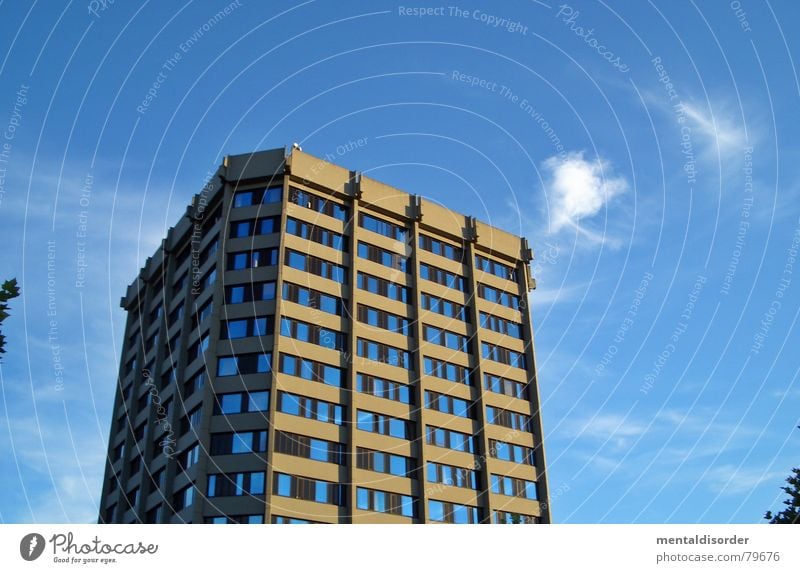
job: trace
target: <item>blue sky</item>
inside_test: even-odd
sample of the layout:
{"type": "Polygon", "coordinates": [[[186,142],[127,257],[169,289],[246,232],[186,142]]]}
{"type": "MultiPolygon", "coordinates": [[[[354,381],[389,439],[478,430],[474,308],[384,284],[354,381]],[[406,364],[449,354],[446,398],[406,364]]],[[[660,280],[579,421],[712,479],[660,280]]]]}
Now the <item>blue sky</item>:
{"type": "Polygon", "coordinates": [[[124,316],[118,304],[126,286],[224,155],[300,142],[305,150],[528,237],[537,254],[532,304],[555,522],[759,522],[765,510],[779,507],[782,481],[800,457],[798,347],[800,217],[798,41],[788,24],[799,19],[793,2],[511,2],[505,3],[267,2],[218,2],[70,3],[66,8],[15,2],[0,3],[0,220],[2,224],[1,278],[17,276],[23,290],[3,328],[9,343],[0,371],[0,522],[91,522],[96,515],[124,316]]]}

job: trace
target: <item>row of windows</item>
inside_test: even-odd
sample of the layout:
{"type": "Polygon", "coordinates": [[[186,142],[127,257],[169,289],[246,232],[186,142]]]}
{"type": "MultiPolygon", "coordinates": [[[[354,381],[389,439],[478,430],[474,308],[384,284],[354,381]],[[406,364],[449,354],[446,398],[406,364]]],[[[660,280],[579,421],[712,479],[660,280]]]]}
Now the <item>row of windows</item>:
{"type": "Polygon", "coordinates": [[[360,226],[368,230],[402,242],[406,242],[408,233],[408,229],[399,225],[382,220],[365,213],[360,213],[360,226]]]}
{"type": "Polygon", "coordinates": [[[245,454],[266,452],[267,448],[267,431],[244,431],[242,432],[232,432],[213,434],[211,436],[211,455],[245,454]]]}
{"type": "Polygon", "coordinates": [[[359,410],[357,412],[357,428],[363,431],[385,435],[403,439],[411,439],[412,433],[412,424],[408,421],[382,414],[359,410]]]}
{"type": "Polygon", "coordinates": [[[372,376],[362,374],[358,373],[356,377],[356,387],[357,391],[406,404],[413,404],[413,399],[408,385],[386,380],[372,376]]]}
{"type": "Polygon", "coordinates": [[[432,462],[428,462],[427,467],[427,480],[432,483],[439,483],[450,486],[465,488],[469,488],[474,490],[478,490],[478,483],[477,472],[470,469],[458,467],[432,462]]]}
{"type": "Polygon", "coordinates": [[[225,300],[226,304],[234,304],[257,301],[271,300],[275,299],[276,289],[276,285],[275,281],[262,281],[258,282],[252,282],[244,284],[227,286],[226,289],[225,300]]]}
{"type": "Polygon", "coordinates": [[[534,466],[535,464],[533,450],[527,447],[503,442],[490,438],[489,443],[490,456],[501,460],[534,466]]]}
{"type": "Polygon", "coordinates": [[[521,514],[513,512],[499,511],[493,511],[493,523],[498,524],[536,524],[540,521],[538,517],[529,515],[521,514]]]}
{"type": "Polygon", "coordinates": [[[299,477],[276,472],[273,493],[280,496],[341,506],[345,504],[345,485],[325,481],[299,477]]]}
{"type": "Polygon", "coordinates": [[[342,425],[344,420],[344,411],[341,405],[313,398],[282,392],[279,395],[278,410],[283,413],[315,420],[322,422],[342,425]]]}
{"type": "Polygon", "coordinates": [[[280,223],[280,216],[271,216],[252,219],[230,222],[229,238],[239,238],[260,235],[265,235],[275,233],[279,231],[280,223]]]}
{"type": "Polygon", "coordinates": [[[443,286],[465,292],[465,281],[463,277],[424,263],[420,263],[420,277],[443,286]]]}
{"type": "Polygon", "coordinates": [[[415,507],[415,501],[413,497],[389,492],[358,487],[356,492],[358,509],[411,517],[416,516],[415,507]]]}
{"type": "Polygon", "coordinates": [[[207,493],[208,497],[246,496],[253,495],[261,495],[265,493],[265,472],[238,472],[227,474],[212,474],[208,476],[208,486],[207,493]]]}
{"type": "Polygon", "coordinates": [[[508,428],[527,432],[530,428],[530,417],[526,415],[503,409],[490,406],[487,406],[486,410],[487,414],[487,423],[498,425],[508,428]]]}
{"type": "Polygon", "coordinates": [[[412,459],[404,456],[357,447],[356,458],[357,467],[363,469],[403,477],[410,476],[414,468],[412,459]]]}
{"type": "Polygon", "coordinates": [[[336,264],[314,256],[287,249],[286,252],[287,256],[286,265],[292,268],[318,276],[329,279],[341,284],[346,284],[347,278],[346,268],[336,264]]]}
{"type": "Polygon", "coordinates": [[[338,297],[326,294],[316,290],[286,282],[283,286],[283,297],[284,299],[306,307],[316,309],[328,313],[341,316],[343,308],[343,301],[338,297]]]}
{"type": "Polygon", "coordinates": [[[444,413],[466,418],[472,418],[470,403],[466,400],[458,398],[448,395],[430,391],[425,391],[425,407],[434,410],[444,413]]]}
{"type": "Polygon", "coordinates": [[[521,382],[511,380],[498,376],[486,373],[484,376],[485,389],[489,391],[522,399],[526,399],[526,384],[521,382]]]}
{"type": "Polygon", "coordinates": [[[432,376],[467,385],[471,385],[471,378],[469,368],[432,358],[425,357],[423,361],[425,375],[432,376]]]}
{"type": "Polygon", "coordinates": [[[282,184],[260,189],[241,191],[234,192],[233,206],[235,208],[261,204],[277,203],[281,201],[282,197],[282,184]]]}
{"type": "Polygon", "coordinates": [[[413,332],[410,328],[410,324],[407,318],[384,311],[359,304],[357,308],[357,316],[358,320],[372,326],[399,333],[405,336],[413,336],[413,332]]]}
{"type": "Polygon", "coordinates": [[[520,310],[520,299],[517,295],[479,283],[477,288],[479,297],[493,303],[502,305],[515,310],[520,310]]]}
{"type": "Polygon", "coordinates": [[[476,268],[483,271],[508,280],[516,281],[516,273],[513,268],[498,262],[487,258],[481,255],[475,255],[475,264],[476,268]]]}
{"type": "Polygon", "coordinates": [[[269,391],[239,392],[219,394],[215,395],[214,414],[219,415],[230,415],[243,413],[262,412],[268,411],[269,407],[269,391]]]}
{"type": "Polygon", "coordinates": [[[264,524],[264,514],[249,514],[251,515],[217,516],[207,516],[203,519],[206,524],[264,524]]]}
{"type": "Polygon", "coordinates": [[[359,289],[366,290],[371,293],[380,295],[390,299],[406,303],[409,301],[409,288],[396,283],[361,272],[358,272],[357,279],[357,285],[359,289]]]}
{"type": "Polygon", "coordinates": [[[410,353],[404,350],[380,343],[364,339],[358,338],[357,343],[357,352],[359,357],[364,357],[370,360],[379,362],[394,366],[398,366],[407,370],[411,368],[410,359],[410,353]]]}
{"type": "Polygon", "coordinates": [[[444,242],[429,236],[420,234],[419,237],[419,247],[425,250],[454,261],[461,262],[463,259],[463,249],[444,242]]]}
{"type": "Polygon", "coordinates": [[[340,234],[333,231],[298,220],[291,217],[287,218],[286,229],[288,233],[319,244],[341,251],[346,251],[348,248],[347,238],[340,234]]]}
{"type": "Polygon", "coordinates": [[[316,212],[330,216],[341,221],[347,221],[349,217],[347,208],[337,203],[325,199],[309,192],[295,188],[291,188],[289,192],[289,202],[293,203],[312,210],[316,212]]]}
{"type": "Polygon", "coordinates": [[[343,375],[343,371],[339,368],[307,359],[302,358],[287,354],[280,354],[280,361],[279,368],[281,373],[298,377],[308,380],[318,382],[337,387],[341,387],[343,375]]]}
{"type": "Polygon", "coordinates": [[[398,270],[402,272],[407,272],[408,268],[408,257],[359,241],[358,246],[358,256],[365,259],[372,261],[387,267],[398,270]]]}
{"type": "Polygon", "coordinates": [[[239,252],[229,253],[227,261],[227,270],[238,270],[278,265],[278,248],[265,248],[263,249],[257,249],[239,252]]]}
{"type": "Polygon", "coordinates": [[[448,502],[433,500],[429,500],[429,519],[432,521],[457,524],[477,524],[481,521],[479,508],[475,507],[448,502]]]}
{"type": "Polygon", "coordinates": [[[219,358],[217,368],[217,376],[225,376],[242,375],[260,373],[265,373],[271,371],[271,359],[272,355],[270,352],[262,353],[241,354],[234,356],[223,356],[219,358]]]}
{"type": "Polygon", "coordinates": [[[482,358],[491,360],[522,369],[526,369],[526,361],[524,353],[518,352],[493,344],[482,342],[482,358]]]}
{"type": "Polygon", "coordinates": [[[426,429],[426,443],[430,445],[451,449],[462,452],[473,453],[475,452],[473,436],[452,430],[428,426],[426,429]]]}
{"type": "Polygon", "coordinates": [[[469,323],[469,317],[464,306],[426,293],[421,293],[421,304],[423,309],[437,313],[450,318],[454,318],[469,323]]]}
{"type": "Polygon", "coordinates": [[[312,460],[342,465],[344,462],[345,450],[345,446],[337,442],[333,442],[283,431],[276,431],[275,438],[275,450],[276,452],[312,460]]]}
{"type": "Polygon", "coordinates": [[[222,321],[220,336],[221,339],[236,339],[257,336],[266,336],[274,334],[274,317],[270,315],[257,317],[222,321]]]}
{"type": "Polygon", "coordinates": [[[522,338],[522,328],[521,324],[499,317],[487,313],[481,312],[480,315],[480,320],[481,326],[490,330],[517,338],[522,338]]]}
{"type": "Polygon", "coordinates": [[[493,474],[491,477],[491,491],[494,493],[509,496],[521,497],[533,500],[537,500],[537,493],[536,482],[507,476],[502,476],[493,474]]]}
{"type": "Polygon", "coordinates": [[[468,340],[466,336],[429,325],[423,325],[423,337],[425,341],[454,350],[469,353],[468,340]]]}
{"type": "Polygon", "coordinates": [[[325,348],[341,351],[346,350],[346,337],[343,333],[287,317],[281,317],[281,335],[301,341],[321,346],[325,348]]]}

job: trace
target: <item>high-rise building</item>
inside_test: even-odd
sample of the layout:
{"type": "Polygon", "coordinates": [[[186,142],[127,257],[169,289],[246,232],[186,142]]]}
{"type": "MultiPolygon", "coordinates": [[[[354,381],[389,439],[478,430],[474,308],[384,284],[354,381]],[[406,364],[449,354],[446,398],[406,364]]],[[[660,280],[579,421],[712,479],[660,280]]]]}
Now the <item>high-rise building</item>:
{"type": "Polygon", "coordinates": [[[526,240],[295,149],[278,149],[227,157],[129,287],[120,304],[128,312],[100,509],[100,521],[118,523],[380,523],[548,523],[550,516],[530,314],[527,305],[532,254],[526,240]]]}

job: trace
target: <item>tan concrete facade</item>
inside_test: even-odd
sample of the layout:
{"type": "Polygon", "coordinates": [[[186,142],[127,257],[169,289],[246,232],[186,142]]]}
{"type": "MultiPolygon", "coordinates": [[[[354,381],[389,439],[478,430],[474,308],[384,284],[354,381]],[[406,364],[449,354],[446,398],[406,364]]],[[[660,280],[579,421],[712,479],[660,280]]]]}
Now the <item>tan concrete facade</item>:
{"type": "Polygon", "coordinates": [[[550,523],[532,328],[526,297],[533,284],[528,264],[532,256],[524,239],[300,151],[281,149],[227,157],[211,183],[201,192],[123,297],[122,306],[129,312],[100,513],[100,522],[285,522],[293,520],[326,523],[522,522],[550,523]],[[237,393],[269,392],[267,409],[225,413],[222,404],[238,403],[237,393]],[[274,298],[240,301],[233,292],[274,281],[274,298]],[[269,372],[250,372],[250,358],[238,359],[236,376],[226,371],[232,356],[269,355],[269,372]],[[423,307],[429,296],[457,305],[457,316],[447,316],[423,307]],[[275,330],[264,335],[243,324],[256,317],[270,317],[275,330]],[[462,478],[436,483],[434,463],[453,467],[462,478]],[[236,269],[233,259],[266,248],[258,264],[236,269]],[[317,304],[291,301],[284,292],[309,288],[317,304]],[[237,237],[239,227],[256,227],[269,216],[272,231],[237,237]],[[284,395],[313,399],[298,416],[284,395]],[[266,447],[251,448],[251,433],[266,432],[266,447]],[[490,273],[477,266],[478,256],[503,266],[490,273]],[[378,219],[381,233],[361,224],[364,215],[378,219]],[[235,324],[252,335],[225,339],[235,324]],[[405,288],[405,301],[386,295],[389,289],[405,288]],[[247,436],[233,439],[235,453],[225,449],[231,431],[247,436]],[[323,294],[341,302],[321,311],[323,294]],[[385,397],[368,392],[368,385],[387,387],[385,397]],[[204,288],[198,285],[216,269],[216,279],[204,288]],[[250,201],[251,192],[280,200],[250,201]],[[306,238],[288,232],[305,224],[306,238]],[[515,301],[492,302],[493,292],[515,301]],[[278,450],[277,444],[293,444],[291,453],[278,450]],[[449,257],[431,251],[450,246],[449,257]],[[380,286],[362,274],[394,284],[380,286]],[[340,208],[338,219],[330,214],[332,203],[340,208]],[[471,448],[464,447],[460,436],[470,436],[471,448]],[[499,384],[487,382],[487,375],[504,379],[499,384]],[[393,363],[397,356],[405,357],[406,365],[393,363]],[[198,372],[205,383],[193,387],[198,372]],[[299,368],[294,357],[310,361],[299,368]],[[431,400],[449,407],[428,407],[431,400]],[[197,455],[187,454],[196,443],[197,455]]]}

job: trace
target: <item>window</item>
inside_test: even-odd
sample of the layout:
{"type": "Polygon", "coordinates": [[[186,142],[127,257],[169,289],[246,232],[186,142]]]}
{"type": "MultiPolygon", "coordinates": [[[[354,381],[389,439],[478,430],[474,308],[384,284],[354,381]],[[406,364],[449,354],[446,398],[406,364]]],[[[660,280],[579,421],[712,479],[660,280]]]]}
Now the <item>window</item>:
{"type": "Polygon", "coordinates": [[[349,217],[347,208],[337,203],[330,201],[311,193],[295,188],[290,188],[289,195],[289,202],[332,217],[341,221],[347,221],[349,217]]]}
{"type": "Polygon", "coordinates": [[[487,414],[487,423],[499,425],[511,429],[525,431],[530,431],[530,417],[526,415],[511,411],[491,406],[487,406],[486,410],[487,414]]]}
{"type": "Polygon", "coordinates": [[[526,384],[486,373],[484,376],[485,389],[492,392],[523,399],[527,399],[526,384]]]}
{"type": "Polygon", "coordinates": [[[239,392],[233,393],[217,394],[214,406],[214,414],[219,415],[230,415],[243,413],[260,412],[266,412],[269,408],[269,391],[255,391],[253,392],[239,392]]]}
{"type": "Polygon", "coordinates": [[[491,491],[494,493],[509,496],[521,497],[533,500],[537,500],[537,491],[536,482],[507,476],[492,474],[491,479],[491,491]]]}
{"type": "Polygon", "coordinates": [[[300,477],[279,473],[275,473],[273,493],[280,496],[340,506],[345,505],[345,486],[340,484],[300,477]]]}
{"type": "Polygon", "coordinates": [[[408,303],[409,297],[409,289],[402,285],[377,277],[364,273],[358,271],[357,280],[357,288],[383,296],[390,299],[408,303]]]}
{"type": "Polygon", "coordinates": [[[184,470],[188,469],[197,464],[199,460],[200,452],[200,447],[199,443],[195,443],[184,451],[180,456],[179,460],[184,470]]]}
{"type": "Polygon", "coordinates": [[[312,324],[286,317],[281,317],[281,335],[298,340],[321,346],[328,349],[337,350],[341,352],[346,350],[346,338],[344,334],[340,332],[328,329],[312,324]]]}
{"type": "Polygon", "coordinates": [[[425,263],[420,263],[420,278],[454,289],[465,292],[465,281],[463,277],[443,270],[425,263]]]}
{"type": "Polygon", "coordinates": [[[493,522],[497,524],[536,524],[540,522],[539,517],[534,516],[503,511],[493,511],[493,522]]]}
{"type": "Polygon", "coordinates": [[[159,301],[159,302],[151,311],[149,316],[150,324],[152,324],[157,321],[161,316],[163,312],[163,301],[159,301]]]}
{"type": "Polygon", "coordinates": [[[408,233],[406,228],[396,224],[385,221],[371,215],[362,212],[360,215],[360,226],[368,230],[402,242],[406,242],[408,233]]]}
{"type": "Polygon", "coordinates": [[[430,520],[440,522],[456,524],[473,524],[480,523],[480,510],[476,507],[434,500],[429,500],[429,516],[430,520]]]}
{"type": "Polygon", "coordinates": [[[357,467],[363,469],[403,477],[410,477],[414,469],[414,461],[410,458],[398,455],[357,447],[356,459],[357,467]]]}
{"type": "Polygon", "coordinates": [[[163,513],[161,503],[153,508],[147,511],[145,519],[145,523],[150,524],[156,524],[160,523],[162,514],[163,513]]]}
{"type": "Polygon", "coordinates": [[[264,514],[251,514],[249,515],[236,515],[230,516],[226,515],[220,516],[206,516],[203,521],[207,524],[264,524],[264,514]]]}
{"type": "Polygon", "coordinates": [[[237,270],[270,266],[275,266],[278,262],[278,248],[265,248],[263,249],[256,249],[248,251],[229,253],[228,256],[227,270],[237,270]]]}
{"type": "Polygon", "coordinates": [[[253,495],[260,495],[264,494],[265,472],[237,472],[239,473],[221,474],[212,474],[208,476],[208,497],[219,497],[253,495]]]}
{"type": "Polygon", "coordinates": [[[190,362],[202,356],[204,352],[208,349],[210,338],[209,332],[205,332],[200,339],[199,339],[189,347],[188,352],[188,361],[190,362]]]}
{"type": "Polygon", "coordinates": [[[358,487],[357,490],[357,505],[358,509],[405,516],[410,517],[415,517],[415,501],[413,497],[389,492],[358,487]]]}
{"type": "Polygon", "coordinates": [[[272,335],[274,331],[274,317],[270,315],[257,317],[233,320],[226,320],[222,321],[220,339],[234,339],[257,336],[265,336],[272,335]]]}
{"type": "Polygon", "coordinates": [[[289,217],[286,226],[287,233],[297,236],[340,251],[347,251],[348,240],[341,234],[289,217]]]}
{"type": "Polygon", "coordinates": [[[519,296],[479,283],[477,288],[478,292],[478,296],[490,302],[511,308],[515,310],[520,310],[520,301],[519,296]]]}
{"type": "Polygon", "coordinates": [[[284,282],[283,289],[283,299],[288,300],[297,304],[339,316],[341,316],[343,307],[343,301],[338,297],[326,294],[316,290],[286,282],[284,282]]]}
{"type": "Polygon", "coordinates": [[[181,434],[184,434],[190,430],[196,431],[199,427],[202,419],[202,410],[201,406],[198,406],[181,419],[181,434]]]}
{"type": "Polygon", "coordinates": [[[454,350],[469,353],[468,340],[466,336],[429,325],[423,325],[423,337],[425,341],[454,350]]]}
{"type": "Polygon", "coordinates": [[[230,222],[229,238],[237,238],[271,234],[279,231],[280,223],[280,216],[272,216],[240,221],[230,222]]]}
{"type": "Polygon", "coordinates": [[[375,262],[384,266],[404,272],[408,272],[408,256],[389,251],[376,246],[359,241],[358,246],[358,256],[365,259],[375,262]]]}
{"type": "Polygon", "coordinates": [[[316,522],[298,518],[293,518],[282,516],[273,515],[272,520],[272,524],[309,524],[320,523],[316,522]]]}
{"type": "Polygon", "coordinates": [[[139,500],[140,496],[140,489],[141,488],[137,487],[127,492],[126,496],[126,501],[129,506],[135,511],[136,505],[138,505],[139,500]]]}
{"type": "Polygon", "coordinates": [[[213,300],[209,299],[208,301],[199,308],[195,308],[195,313],[193,317],[192,326],[192,330],[196,329],[202,323],[212,314],[213,310],[213,300]]]}
{"type": "Polygon", "coordinates": [[[338,425],[342,425],[344,421],[344,411],[341,405],[321,400],[293,394],[283,392],[279,393],[278,411],[287,414],[338,425]]]}
{"type": "Polygon", "coordinates": [[[477,269],[492,274],[501,278],[514,281],[516,278],[516,271],[511,267],[485,257],[481,255],[475,255],[475,265],[477,269]]]}
{"type": "Polygon", "coordinates": [[[404,350],[380,343],[364,339],[357,338],[357,352],[359,357],[363,357],[373,361],[384,363],[389,365],[396,366],[406,369],[410,369],[410,353],[404,350]]]}
{"type": "Polygon", "coordinates": [[[503,442],[497,440],[489,439],[489,445],[490,455],[496,459],[529,465],[535,465],[533,450],[527,447],[503,442]]]}
{"type": "Polygon", "coordinates": [[[468,368],[433,358],[424,357],[423,364],[425,375],[432,376],[467,385],[471,385],[471,379],[470,372],[468,368]]]}
{"type": "Polygon", "coordinates": [[[195,489],[193,484],[185,487],[176,493],[173,498],[173,507],[176,512],[181,510],[189,506],[193,503],[195,489]]]}
{"type": "Polygon", "coordinates": [[[282,431],[276,431],[275,436],[275,452],[313,460],[341,465],[345,463],[345,448],[343,444],[305,436],[293,433],[282,431]]]}
{"type": "Polygon", "coordinates": [[[357,317],[359,321],[370,325],[379,328],[402,334],[405,336],[413,336],[413,332],[410,328],[408,319],[404,317],[381,310],[359,304],[357,310],[357,317]]]}
{"type": "Polygon", "coordinates": [[[464,254],[462,248],[447,243],[426,235],[420,234],[419,237],[419,247],[427,251],[454,261],[461,262],[464,254]]]}
{"type": "Polygon", "coordinates": [[[357,391],[372,395],[378,397],[407,404],[412,404],[413,402],[409,386],[399,383],[382,379],[376,377],[358,373],[356,376],[356,387],[357,391]]]}
{"type": "Polygon", "coordinates": [[[183,388],[184,398],[191,396],[195,392],[203,388],[206,380],[206,373],[204,368],[202,368],[184,384],[183,388]]]}
{"type": "Polygon", "coordinates": [[[211,434],[211,455],[247,454],[252,453],[260,453],[266,451],[267,435],[267,431],[248,431],[244,432],[232,432],[211,434]]]}
{"type": "Polygon", "coordinates": [[[357,428],[363,431],[385,435],[403,439],[411,439],[412,430],[410,422],[405,420],[367,411],[357,410],[357,428]]]}
{"type": "Polygon", "coordinates": [[[474,453],[474,442],[472,436],[451,430],[431,426],[427,426],[426,439],[428,444],[463,452],[474,453]]]}
{"type": "Polygon", "coordinates": [[[432,483],[439,483],[450,486],[465,488],[476,490],[478,489],[478,483],[477,472],[470,469],[458,467],[432,462],[428,462],[427,467],[427,480],[432,483]]]}
{"type": "Polygon", "coordinates": [[[176,323],[183,317],[184,309],[184,304],[182,301],[176,308],[171,311],[168,317],[168,328],[172,327],[176,323]]]}
{"type": "Polygon", "coordinates": [[[280,354],[280,372],[285,374],[299,377],[304,379],[323,383],[328,385],[341,387],[343,374],[342,370],[336,367],[306,359],[287,354],[280,354]]]}
{"type": "Polygon", "coordinates": [[[235,208],[261,204],[276,203],[280,202],[282,198],[282,183],[275,185],[271,185],[267,188],[239,191],[234,192],[233,208],[235,208]]]}
{"type": "Polygon", "coordinates": [[[263,353],[242,354],[234,356],[226,356],[220,357],[218,361],[217,376],[231,376],[239,374],[243,375],[247,374],[264,373],[271,371],[271,352],[263,353]]]}
{"type": "MultiPolygon", "coordinates": [[[[173,297],[179,295],[184,289],[188,281],[188,271],[186,271],[174,282],[172,292],[173,297]]],[[[179,268],[180,264],[177,265],[179,268]]],[[[185,252],[188,253],[188,251],[185,252]]]]}
{"type": "Polygon", "coordinates": [[[462,399],[451,396],[430,391],[425,391],[425,407],[434,410],[444,413],[466,418],[471,418],[472,414],[470,404],[467,400],[462,399]]]}
{"type": "Polygon", "coordinates": [[[423,292],[421,295],[421,302],[423,309],[437,313],[450,318],[454,318],[469,323],[469,317],[464,306],[423,292]]]}
{"type": "Polygon", "coordinates": [[[112,450],[112,462],[118,461],[124,456],[125,448],[125,443],[123,442],[118,445],[112,450]]]}
{"type": "Polygon", "coordinates": [[[219,248],[219,240],[216,236],[203,250],[200,254],[199,258],[199,262],[201,266],[211,257],[215,255],[219,248]]]}
{"type": "Polygon", "coordinates": [[[481,312],[480,315],[480,322],[482,327],[487,328],[493,331],[511,336],[517,338],[522,338],[522,325],[518,323],[499,317],[487,313],[481,312]]]}
{"type": "Polygon", "coordinates": [[[482,342],[482,357],[491,360],[522,369],[526,369],[526,360],[523,353],[515,351],[493,344],[482,342]]]}
{"type": "Polygon", "coordinates": [[[272,300],[275,298],[276,290],[276,283],[273,281],[263,281],[259,282],[252,282],[236,285],[226,286],[226,291],[225,300],[226,304],[235,304],[255,301],[272,300]]]}
{"type": "Polygon", "coordinates": [[[332,280],[341,284],[347,284],[346,273],[346,269],[339,265],[310,255],[287,249],[286,252],[286,265],[292,268],[332,280]]]}

